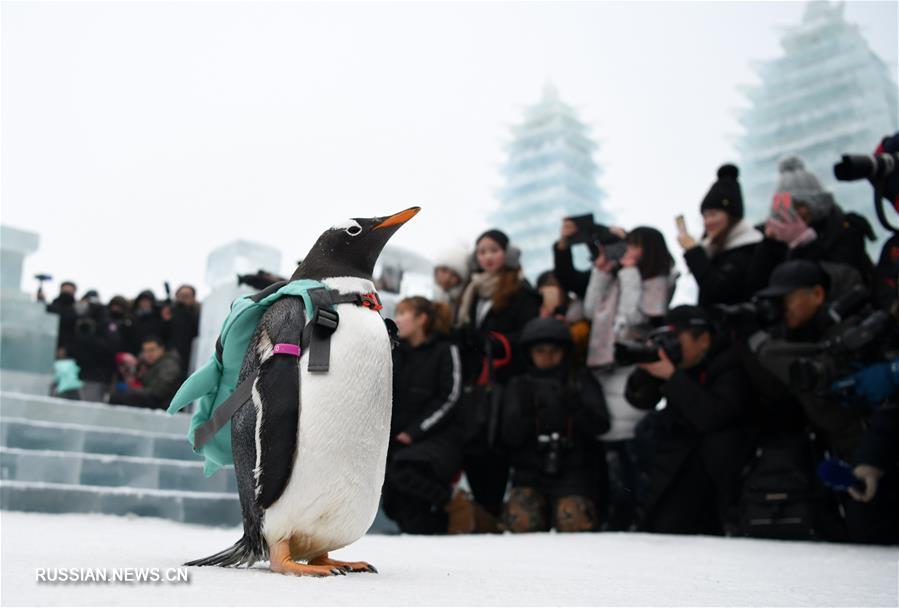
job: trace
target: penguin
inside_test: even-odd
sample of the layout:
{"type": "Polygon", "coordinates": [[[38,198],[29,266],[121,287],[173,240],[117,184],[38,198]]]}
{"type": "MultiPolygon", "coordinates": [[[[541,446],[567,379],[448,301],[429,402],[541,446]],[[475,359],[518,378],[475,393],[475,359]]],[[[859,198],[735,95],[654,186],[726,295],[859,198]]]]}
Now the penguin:
{"type": "MultiPolygon", "coordinates": [[[[302,297],[283,296],[264,313],[250,341],[239,376],[239,383],[255,375],[250,400],[231,418],[232,450],[243,522],[243,536],[231,547],[208,557],[186,563],[190,566],[247,566],[269,558],[270,571],[292,575],[331,576],[354,572],[378,572],[367,562],[347,562],[331,559],[328,553],[355,542],[368,531],[376,515],[384,479],[392,403],[392,344],[384,321],[378,313],[353,303],[336,304],[339,323],[330,340],[330,370],[326,373],[309,372],[309,352],[294,356],[276,354],[275,344],[298,345],[307,319],[302,297]]],[[[376,260],[392,235],[421,209],[413,207],[389,216],[350,219],[332,226],[319,237],[290,279],[313,279],[342,294],[368,294],[376,291],[372,276],[376,260]]]]}

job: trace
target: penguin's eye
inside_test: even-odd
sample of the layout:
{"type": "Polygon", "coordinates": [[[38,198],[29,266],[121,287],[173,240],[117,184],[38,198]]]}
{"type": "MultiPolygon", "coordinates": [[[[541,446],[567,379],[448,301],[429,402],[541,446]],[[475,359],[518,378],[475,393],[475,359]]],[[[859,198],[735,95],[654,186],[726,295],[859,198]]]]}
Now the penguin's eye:
{"type": "Polygon", "coordinates": [[[345,231],[348,235],[352,236],[356,236],[360,234],[362,232],[362,228],[360,226],[356,225],[355,226],[351,226],[346,229],[345,231]]]}

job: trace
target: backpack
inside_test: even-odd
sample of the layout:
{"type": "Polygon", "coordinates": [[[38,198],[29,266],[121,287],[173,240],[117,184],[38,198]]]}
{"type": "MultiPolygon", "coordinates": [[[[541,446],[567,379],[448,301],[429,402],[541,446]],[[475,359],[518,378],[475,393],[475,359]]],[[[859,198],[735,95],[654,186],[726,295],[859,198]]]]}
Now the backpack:
{"type": "MultiPolygon", "coordinates": [[[[183,383],[173,398],[167,411],[172,415],[197,399],[198,405],[193,413],[187,437],[195,452],[204,457],[204,474],[208,478],[223,466],[233,464],[230,418],[248,399],[254,377],[249,377],[241,384],[237,384],[248,346],[263,315],[271,305],[284,296],[301,297],[305,306],[306,324],[303,333],[302,350],[312,341],[308,370],[312,372],[328,372],[329,337],[337,329],[339,318],[333,306],[340,303],[352,303],[378,311],[382,308],[377,294],[341,294],[318,281],[303,279],[276,283],[261,292],[241,297],[234,301],[217,340],[215,353],[183,383]]],[[[395,326],[387,319],[387,328],[392,337],[395,333],[395,326]]]]}

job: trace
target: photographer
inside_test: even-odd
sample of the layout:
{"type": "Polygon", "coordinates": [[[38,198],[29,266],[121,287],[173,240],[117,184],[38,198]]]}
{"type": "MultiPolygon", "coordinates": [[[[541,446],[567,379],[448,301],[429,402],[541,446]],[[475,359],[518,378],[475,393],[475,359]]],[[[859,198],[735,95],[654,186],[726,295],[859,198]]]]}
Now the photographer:
{"type": "Polygon", "coordinates": [[[865,239],[874,239],[873,229],[865,218],[855,213],[844,213],[830,192],[824,190],[814,174],[807,170],[799,157],[788,157],[779,163],[780,176],[770,215],[765,224],[765,239],[756,247],[748,276],[748,285],[753,292],[765,286],[774,268],[785,261],[799,259],[844,264],[854,269],[866,284],[871,282],[873,265],[865,250],[865,239]]]}
{"type": "Polygon", "coordinates": [[[137,355],[141,352],[144,341],[149,337],[159,337],[166,340],[168,332],[168,322],[163,321],[156,298],[151,290],[143,290],[134,301],[132,311],[131,340],[128,350],[133,354],[137,355]]]}
{"type": "Polygon", "coordinates": [[[640,364],[628,379],[626,396],[631,404],[643,410],[652,410],[662,398],[666,398],[666,408],[652,413],[656,443],[643,528],[650,532],[689,534],[720,534],[734,529],[736,517],[734,511],[739,495],[741,469],[751,452],[749,417],[752,390],[735,351],[716,343],[712,324],[702,308],[694,306],[678,306],[665,316],[671,336],[658,351],[658,361],[640,364]]]}
{"type": "Polygon", "coordinates": [[[597,528],[595,468],[600,447],[595,438],[609,428],[608,414],[601,388],[588,370],[571,371],[571,359],[573,344],[568,327],[563,320],[547,317],[529,321],[522,333],[519,345],[529,353],[528,372],[512,379],[506,389],[503,402],[502,442],[509,452],[512,469],[512,488],[505,506],[503,518],[506,529],[515,532],[545,531],[552,527],[561,532],[589,531],[597,528]]]}
{"type": "Polygon", "coordinates": [[[841,181],[869,180],[874,189],[874,208],[880,225],[892,235],[883,246],[879,260],[874,272],[873,297],[875,306],[885,311],[895,310],[899,285],[899,228],[891,224],[883,208],[885,202],[890,205],[899,214],[899,133],[883,138],[872,155],[862,155],[844,154],[840,162],[834,165],[834,176],[841,181]]]}
{"type": "Polygon", "coordinates": [[[68,353],[77,363],[80,369],[80,379],[85,383],[80,392],[83,400],[96,402],[105,401],[116,371],[115,355],[122,347],[121,336],[110,322],[107,308],[101,304],[96,291],[90,290],[75,305],[78,315],[74,328],[74,334],[69,340],[68,353]]]}
{"type": "MultiPolygon", "coordinates": [[[[795,350],[796,345],[813,345],[840,335],[844,329],[860,322],[857,316],[838,323],[828,312],[826,305],[830,278],[820,265],[806,260],[794,260],[780,265],[773,272],[768,287],[758,293],[759,297],[780,299],[783,306],[783,321],[773,328],[758,332],[749,339],[751,351],[762,366],[789,387],[800,403],[808,421],[823,440],[826,446],[841,458],[848,459],[857,447],[862,433],[862,416],[857,410],[842,406],[836,396],[797,386],[791,377],[791,367],[794,371],[805,358],[795,350]]],[[[809,358],[827,365],[833,354],[825,352],[809,358]]]]}
{"type": "Polygon", "coordinates": [[[563,218],[559,238],[553,246],[554,267],[553,272],[562,287],[567,291],[575,293],[579,298],[583,298],[590,278],[590,271],[579,271],[574,266],[571,248],[572,242],[578,236],[579,228],[571,218],[563,218]]]}
{"type": "Polygon", "coordinates": [[[68,348],[75,333],[75,325],[78,315],[75,308],[77,287],[75,283],[70,281],[65,281],[60,284],[59,295],[46,307],[47,311],[59,315],[59,320],[57,346],[68,348]]]}
{"type": "Polygon", "coordinates": [[[186,373],[190,361],[193,340],[198,336],[199,328],[200,306],[196,299],[196,289],[191,285],[186,284],[179,286],[175,293],[175,300],[170,310],[168,347],[177,351],[186,373]]]}
{"type": "Polygon", "coordinates": [[[636,427],[646,413],[631,406],[625,398],[625,383],[633,367],[616,365],[613,346],[618,339],[643,338],[653,324],[660,322],[667,312],[677,278],[672,259],[661,232],[650,227],[638,227],[631,231],[621,243],[603,246],[594,263],[584,301],[585,317],[592,322],[586,363],[602,387],[610,415],[610,430],[601,436],[609,465],[609,529],[630,529],[635,524],[638,490],[637,445],[634,440],[636,427]]]}
{"type": "Polygon", "coordinates": [[[883,544],[899,544],[899,487],[896,482],[899,471],[899,411],[894,393],[892,403],[879,408],[871,418],[867,429],[853,460],[856,465],[853,470],[854,476],[863,482],[861,488],[850,487],[848,491],[853,500],[847,503],[847,521],[851,539],[856,542],[883,544]]]}
{"type": "Polygon", "coordinates": [[[733,304],[747,300],[751,295],[746,282],[746,274],[752,262],[755,247],[762,239],[762,235],[744,217],[744,209],[741,189],[737,179],[739,172],[736,166],[728,164],[718,168],[718,180],[713,184],[700,205],[704,226],[704,233],[701,241],[697,243],[687,232],[682,216],[678,218],[678,242],[684,250],[684,259],[699,288],[698,304],[707,310],[716,304],[733,304]]]}

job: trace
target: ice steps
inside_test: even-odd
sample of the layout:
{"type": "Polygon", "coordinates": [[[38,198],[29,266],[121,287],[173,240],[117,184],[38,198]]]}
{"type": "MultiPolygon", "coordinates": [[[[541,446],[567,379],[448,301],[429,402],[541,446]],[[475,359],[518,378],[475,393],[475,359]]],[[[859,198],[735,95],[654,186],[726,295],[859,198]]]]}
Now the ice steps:
{"type": "Polygon", "coordinates": [[[215,492],[197,492],[120,487],[93,486],[57,483],[3,480],[0,484],[0,502],[5,510],[53,513],[96,513],[160,517],[187,523],[230,526],[239,525],[241,519],[239,503],[236,494],[215,492]]]}
{"type": "Polygon", "coordinates": [[[107,427],[179,435],[184,438],[188,430],[190,418],[188,414],[180,413],[173,416],[161,410],[154,410],[125,406],[111,406],[107,404],[62,399],[14,392],[2,391],[0,395],[0,414],[4,418],[11,418],[86,425],[96,427],[107,427]]]}
{"type": "Polygon", "coordinates": [[[186,415],[170,416],[162,411],[60,399],[5,391],[0,393],[0,509],[57,513],[68,512],[155,516],[185,522],[232,526],[239,525],[241,520],[233,467],[227,467],[207,479],[203,473],[202,459],[192,451],[186,437],[190,418],[186,415]]]}
{"type": "MultiPolygon", "coordinates": [[[[130,407],[59,399],[5,391],[0,393],[0,509],[57,513],[69,512],[156,516],[184,522],[237,527],[241,520],[233,467],[226,467],[209,478],[204,477],[201,458],[193,452],[186,438],[190,417],[186,415],[169,416],[163,412],[130,407]]],[[[381,511],[369,532],[392,533],[396,531],[395,525],[381,511]]]]}
{"type": "Polygon", "coordinates": [[[0,447],[0,468],[2,479],[27,482],[48,482],[75,485],[136,488],[201,492],[222,492],[236,494],[237,490],[233,467],[226,467],[218,473],[208,478],[204,476],[202,462],[197,461],[96,454],[0,447]]]}
{"type": "Polygon", "coordinates": [[[7,447],[37,450],[46,450],[188,460],[198,460],[185,436],[131,429],[23,419],[3,417],[0,421],[0,445],[7,447]]]}

